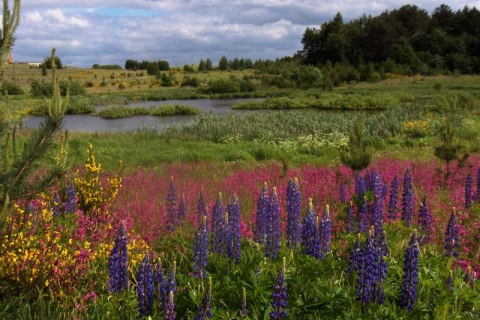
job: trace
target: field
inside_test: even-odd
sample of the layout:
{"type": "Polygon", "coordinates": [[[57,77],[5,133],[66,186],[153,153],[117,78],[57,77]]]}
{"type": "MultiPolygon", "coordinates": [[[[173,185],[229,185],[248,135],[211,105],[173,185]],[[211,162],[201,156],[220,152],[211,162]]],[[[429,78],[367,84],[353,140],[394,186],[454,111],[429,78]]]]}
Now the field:
{"type": "MultiPolygon", "coordinates": [[[[480,78],[472,76],[416,77],[389,78],[378,83],[346,84],[327,93],[320,90],[285,90],[261,87],[255,95],[284,96],[270,101],[297,103],[340,97],[377,97],[379,101],[398,101],[398,105],[371,111],[285,110],[233,116],[202,115],[191,125],[161,131],[145,130],[123,133],[68,133],[66,175],[43,193],[15,202],[7,218],[0,258],[0,318],[5,319],[162,319],[280,319],[284,314],[286,319],[478,319],[480,315],[480,160],[479,127],[480,78]],[[353,128],[360,122],[363,126],[362,142],[373,159],[368,167],[356,172],[341,162],[344,150],[352,150],[353,128]],[[447,158],[440,150],[455,150],[454,158],[447,158]]],[[[85,99],[115,99],[121,96],[171,93],[175,95],[196,94],[195,88],[164,88],[151,84],[154,78],[121,71],[101,70],[60,69],[60,76],[88,83],[85,99]],[[99,85],[105,77],[108,86],[99,85]],[[124,90],[116,86],[125,82],[124,90]]],[[[18,66],[15,71],[18,83],[28,92],[29,81],[42,71],[18,66]]],[[[13,112],[19,115],[37,101],[27,95],[12,97],[13,112]]],[[[19,146],[34,134],[20,129],[16,138],[19,146]]],[[[213,72],[201,76],[228,79],[233,73],[213,72]]],[[[38,167],[58,159],[50,154],[38,167]]],[[[7,68],[5,77],[9,82],[14,72],[7,68]]]]}

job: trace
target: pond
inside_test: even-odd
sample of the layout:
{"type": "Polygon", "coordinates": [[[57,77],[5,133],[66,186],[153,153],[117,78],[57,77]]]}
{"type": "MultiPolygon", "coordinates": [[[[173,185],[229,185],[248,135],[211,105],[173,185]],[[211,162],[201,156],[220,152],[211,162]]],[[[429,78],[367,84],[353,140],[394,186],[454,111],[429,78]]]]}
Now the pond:
{"type": "MultiPolygon", "coordinates": [[[[152,116],[139,116],[117,119],[104,119],[98,116],[84,115],[66,115],[64,119],[64,128],[70,131],[93,132],[102,132],[131,131],[144,128],[160,130],[167,126],[178,125],[184,124],[193,121],[196,115],[183,115],[161,116],[156,117],[152,116]]],[[[246,112],[242,110],[231,110],[232,105],[240,102],[256,100],[259,99],[198,99],[196,100],[171,100],[161,101],[139,102],[129,104],[126,106],[139,106],[148,107],[152,106],[180,104],[196,107],[203,112],[223,113],[232,112],[246,112]]],[[[37,128],[41,122],[43,117],[29,116],[23,120],[22,128],[37,128]]],[[[95,109],[100,110],[107,106],[100,106],[95,109]]]]}

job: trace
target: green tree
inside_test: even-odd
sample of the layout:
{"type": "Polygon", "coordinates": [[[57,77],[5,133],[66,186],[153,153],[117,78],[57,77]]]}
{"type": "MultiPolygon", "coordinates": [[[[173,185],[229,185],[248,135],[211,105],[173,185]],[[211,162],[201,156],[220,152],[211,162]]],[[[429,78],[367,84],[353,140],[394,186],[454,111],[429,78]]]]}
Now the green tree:
{"type": "Polygon", "coordinates": [[[213,67],[211,59],[207,58],[206,62],[205,60],[205,65],[206,71],[212,71],[213,69],[213,67]]]}
{"type": "Polygon", "coordinates": [[[159,74],[159,68],[157,63],[155,62],[149,62],[147,66],[147,74],[149,75],[153,75],[155,76],[159,74]]]}
{"type": "Polygon", "coordinates": [[[354,171],[358,171],[364,169],[368,167],[372,159],[372,153],[365,143],[363,132],[363,126],[361,121],[357,121],[349,135],[349,143],[347,147],[341,150],[340,154],[342,163],[349,167],[354,171]]]}
{"type": "MultiPolygon", "coordinates": [[[[43,63],[47,69],[52,69],[52,57],[46,57],[43,63]]],[[[54,57],[54,63],[57,69],[62,69],[63,67],[61,60],[59,57],[54,57]]]]}
{"type": "Polygon", "coordinates": [[[204,60],[202,59],[201,59],[198,66],[198,72],[202,72],[206,71],[206,64],[204,60]]]}
{"type": "Polygon", "coordinates": [[[222,56],[219,62],[219,69],[222,71],[227,71],[229,66],[229,63],[226,57],[224,56],[222,56]]]}

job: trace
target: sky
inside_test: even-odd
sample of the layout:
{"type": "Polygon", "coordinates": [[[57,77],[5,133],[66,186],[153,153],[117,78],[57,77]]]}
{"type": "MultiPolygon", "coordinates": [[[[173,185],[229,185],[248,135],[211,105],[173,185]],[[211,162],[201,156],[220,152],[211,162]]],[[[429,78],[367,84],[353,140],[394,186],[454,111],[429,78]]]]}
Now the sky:
{"type": "MultiPolygon", "coordinates": [[[[292,55],[302,48],[301,39],[306,27],[318,27],[323,23],[329,21],[340,11],[346,23],[365,14],[375,16],[386,10],[392,10],[414,2],[398,0],[378,1],[352,0],[323,1],[305,0],[84,0],[22,0],[21,22],[15,34],[17,39],[12,51],[14,62],[41,62],[51,54],[51,49],[56,48],[57,55],[65,66],[90,67],[94,64],[117,64],[123,67],[127,59],[156,61],[165,59],[172,67],[198,63],[200,59],[210,58],[215,66],[223,55],[230,60],[241,58],[254,60],[263,59],[274,59],[292,55]]],[[[421,0],[413,3],[430,13],[442,4],[446,4],[456,11],[466,6],[480,8],[480,0],[437,1],[421,0]]]]}

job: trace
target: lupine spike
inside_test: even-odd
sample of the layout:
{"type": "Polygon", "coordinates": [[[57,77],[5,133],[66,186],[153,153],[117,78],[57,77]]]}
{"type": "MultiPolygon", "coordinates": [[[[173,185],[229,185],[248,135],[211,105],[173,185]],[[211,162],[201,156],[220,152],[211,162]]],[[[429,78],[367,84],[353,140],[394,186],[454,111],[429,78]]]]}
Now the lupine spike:
{"type": "Polygon", "coordinates": [[[446,256],[449,257],[453,258],[454,257],[458,257],[459,237],[459,231],[458,227],[456,223],[456,215],[455,208],[453,208],[447,227],[445,234],[445,242],[446,256]]]}
{"type": "Polygon", "coordinates": [[[368,204],[366,196],[364,196],[362,201],[361,202],[361,206],[359,210],[359,214],[358,231],[363,233],[368,231],[369,222],[368,221],[368,204]]]}
{"type": "Polygon", "coordinates": [[[207,265],[208,247],[208,232],[206,226],[207,222],[207,218],[208,217],[204,216],[200,225],[195,235],[194,248],[194,260],[193,273],[194,277],[201,279],[205,278],[205,269],[207,265]]]}
{"type": "Polygon", "coordinates": [[[272,293],[272,298],[271,305],[273,310],[269,314],[271,319],[279,319],[284,318],[288,315],[285,310],[287,306],[287,289],[285,277],[286,269],[286,261],[285,257],[283,257],[281,269],[277,279],[277,282],[272,293]]]}
{"type": "Polygon", "coordinates": [[[247,302],[246,291],[245,287],[242,287],[242,295],[241,306],[239,312],[240,319],[241,318],[245,318],[249,312],[247,308],[247,302]]]}
{"type": "Polygon", "coordinates": [[[331,232],[331,218],[330,214],[329,205],[326,205],[322,218],[319,225],[320,247],[320,259],[325,259],[326,255],[326,253],[330,250],[331,232]]]}
{"type": "Polygon", "coordinates": [[[75,190],[74,185],[69,183],[66,187],[65,190],[66,199],[64,204],[66,213],[74,213],[76,209],[78,199],[76,195],[76,191],[75,190]]]}
{"type": "Polygon", "coordinates": [[[300,240],[301,224],[300,226],[301,214],[301,195],[297,177],[293,180],[289,180],[287,187],[286,197],[287,205],[287,245],[292,248],[296,248],[300,240]]]}
{"type": "Polygon", "coordinates": [[[414,191],[413,187],[411,174],[408,168],[407,169],[404,176],[403,186],[402,209],[402,219],[409,228],[412,224],[414,201],[414,191]]]}
{"type": "Polygon", "coordinates": [[[257,202],[257,210],[256,215],[254,235],[254,239],[257,243],[261,244],[265,244],[266,231],[267,227],[267,221],[266,223],[269,207],[268,209],[270,203],[269,198],[268,190],[266,181],[262,189],[257,202]]]}
{"type": "Polygon", "coordinates": [[[423,200],[420,206],[419,214],[420,234],[421,232],[419,243],[423,245],[429,243],[431,239],[433,219],[432,215],[428,209],[427,204],[426,196],[424,196],[423,200]]]}
{"type": "Polygon", "coordinates": [[[395,176],[391,183],[390,192],[389,202],[388,207],[389,219],[392,220],[396,220],[397,218],[397,212],[398,194],[398,190],[399,184],[397,175],[395,175],[395,176]]]}
{"type": "Polygon", "coordinates": [[[404,265],[404,270],[402,290],[402,294],[400,302],[400,305],[407,310],[412,311],[414,306],[417,294],[418,280],[418,263],[419,249],[418,247],[416,230],[414,230],[408,247],[405,252],[404,265]]]}
{"type": "Polygon", "coordinates": [[[344,204],[347,202],[346,197],[345,183],[344,185],[343,181],[340,185],[339,195],[340,199],[340,201],[343,205],[344,204]]]}
{"type": "Polygon", "coordinates": [[[231,242],[230,246],[231,254],[230,258],[234,260],[237,265],[240,261],[241,253],[241,219],[240,206],[237,195],[235,193],[231,199],[227,207],[227,210],[229,214],[229,223],[231,234],[231,242]]]}
{"type": "Polygon", "coordinates": [[[312,199],[310,197],[309,202],[309,209],[306,214],[303,221],[302,228],[302,242],[303,252],[308,255],[314,256],[315,248],[314,249],[316,228],[315,225],[316,214],[313,207],[312,199]]]}
{"type": "Polygon", "coordinates": [[[157,298],[158,304],[158,309],[161,311],[165,310],[166,303],[168,298],[168,285],[167,280],[164,273],[160,259],[158,259],[154,269],[153,276],[153,280],[155,288],[155,294],[157,298]]]}
{"type": "Polygon", "coordinates": [[[114,242],[114,246],[110,254],[108,262],[109,278],[108,284],[110,292],[114,293],[122,291],[126,289],[128,285],[127,268],[127,260],[128,256],[127,249],[127,237],[125,231],[125,226],[123,221],[122,223],[119,232],[116,237],[114,242]]]}
{"type": "Polygon", "coordinates": [[[198,307],[199,312],[195,318],[195,320],[205,320],[209,318],[212,318],[213,314],[211,313],[212,287],[212,279],[210,276],[208,279],[208,286],[203,298],[202,301],[198,307]]]}
{"type": "Polygon", "coordinates": [[[153,303],[154,289],[152,273],[152,266],[150,262],[149,253],[147,252],[140,266],[137,276],[138,285],[137,286],[137,293],[138,309],[140,317],[151,315],[153,311],[153,303]]]}
{"type": "Polygon", "coordinates": [[[168,298],[166,304],[164,316],[164,320],[175,320],[176,318],[175,306],[174,299],[174,295],[173,291],[170,291],[168,295],[168,298]]]}
{"type": "Polygon", "coordinates": [[[353,247],[352,251],[350,252],[349,261],[348,273],[351,274],[358,271],[361,266],[361,258],[362,260],[361,251],[361,236],[358,232],[356,240],[353,247]]]}
{"type": "Polygon", "coordinates": [[[280,240],[280,209],[278,195],[274,186],[269,207],[267,218],[266,220],[268,224],[267,225],[266,252],[266,256],[272,260],[276,258],[279,250],[280,240]]]}

